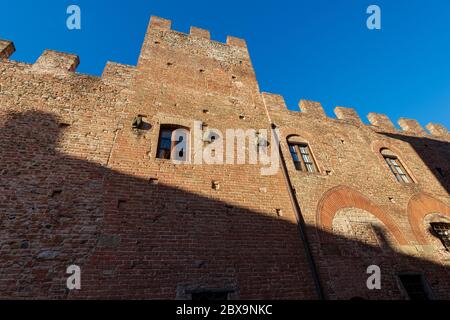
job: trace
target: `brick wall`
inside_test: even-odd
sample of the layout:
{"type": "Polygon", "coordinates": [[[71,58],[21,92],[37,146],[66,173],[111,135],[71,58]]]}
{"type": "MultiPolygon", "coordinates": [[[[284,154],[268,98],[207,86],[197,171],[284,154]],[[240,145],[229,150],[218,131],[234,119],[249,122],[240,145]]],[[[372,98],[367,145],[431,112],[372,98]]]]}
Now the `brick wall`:
{"type": "Polygon", "coordinates": [[[411,269],[425,273],[436,296],[448,298],[448,273],[449,256],[424,229],[431,213],[450,217],[448,190],[449,148],[447,129],[434,123],[427,126],[433,137],[408,118],[400,122],[406,131],[397,131],[386,117],[370,114],[371,126],[364,125],[354,110],[340,107],[336,109],[337,119],[327,118],[319,103],[305,101],[301,103],[302,112],[288,111],[281,96],[260,93],[245,41],[230,36],[225,44],[210,40],[208,31],[193,27],[188,35],[171,29],[170,21],[152,16],[137,67],[108,62],[101,78],[75,73],[80,60],[77,56],[48,50],[32,65],[8,60],[15,49],[11,42],[0,41],[0,251],[0,298],[82,298],[189,299],[193,290],[228,290],[232,299],[317,299],[310,262],[299,232],[299,226],[286,179],[290,180],[305,223],[310,246],[326,298],[345,299],[357,296],[368,298],[404,298],[395,274],[411,269]],[[161,124],[177,124],[194,131],[194,121],[202,121],[204,129],[270,129],[274,123],[280,130],[282,150],[287,168],[287,177],[280,169],[275,175],[261,176],[261,165],[243,164],[176,164],[155,158],[161,124]],[[291,134],[309,144],[320,172],[312,174],[295,171],[285,140],[291,134]],[[397,182],[379,153],[381,148],[388,148],[398,155],[416,183],[406,186],[397,182]],[[380,263],[386,273],[383,290],[370,293],[365,286],[367,265],[380,263]],[[80,265],[82,272],[82,290],[69,292],[65,285],[65,269],[72,264],[80,265]],[[132,129],[133,118],[143,116],[144,127],[132,129]]]}
{"type": "Polygon", "coordinates": [[[450,188],[448,174],[449,170],[450,148],[447,131],[428,134],[413,120],[399,120],[403,130],[397,130],[386,116],[372,113],[368,117],[372,125],[364,125],[354,109],[337,107],[335,111],[337,119],[327,117],[318,103],[303,101],[299,104],[302,112],[288,110],[280,96],[264,93],[266,104],[272,121],[278,125],[283,134],[282,143],[283,154],[289,155],[286,139],[294,134],[299,137],[295,139],[309,144],[319,171],[315,173],[300,172],[296,170],[292,161],[287,161],[288,171],[312,239],[314,256],[319,266],[321,278],[327,298],[349,299],[353,297],[400,299],[406,297],[397,280],[397,274],[410,272],[423,274],[438,298],[448,298],[447,276],[450,260],[450,254],[429,238],[434,238],[424,221],[431,214],[440,213],[442,220],[449,216],[450,202],[448,194],[450,188]],[[397,156],[415,183],[405,184],[397,182],[380,152],[384,147],[397,156]],[[367,267],[373,264],[381,266],[384,288],[380,291],[368,291],[365,285],[367,267]],[[379,223],[378,229],[384,239],[392,239],[396,241],[384,241],[387,248],[373,251],[384,243],[375,244],[373,229],[379,223]],[[351,219],[359,209],[363,211],[378,222],[359,224],[357,218],[351,219]],[[364,249],[365,254],[357,253],[362,244],[364,249]],[[422,233],[428,235],[426,240],[419,237],[422,233]],[[440,176],[436,168],[445,174],[440,176]]]}

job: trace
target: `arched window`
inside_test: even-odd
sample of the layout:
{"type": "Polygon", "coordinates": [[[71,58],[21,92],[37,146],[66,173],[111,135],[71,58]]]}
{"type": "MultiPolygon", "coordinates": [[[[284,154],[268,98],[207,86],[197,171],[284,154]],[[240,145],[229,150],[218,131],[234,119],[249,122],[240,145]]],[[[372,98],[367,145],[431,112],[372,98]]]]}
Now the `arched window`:
{"type": "Polygon", "coordinates": [[[162,159],[174,160],[182,162],[187,162],[189,158],[189,130],[183,127],[174,125],[161,125],[158,143],[157,158],[162,159]]]}
{"type": "Polygon", "coordinates": [[[431,222],[430,225],[433,232],[436,237],[438,237],[447,251],[450,251],[450,223],[446,222],[431,222]]]}
{"type": "Polygon", "coordinates": [[[413,183],[413,181],[405,169],[397,155],[396,155],[391,151],[388,149],[382,149],[381,152],[382,155],[391,171],[399,182],[402,183],[413,183]]]}
{"type": "Polygon", "coordinates": [[[296,170],[300,171],[311,172],[309,173],[318,172],[317,167],[312,156],[310,148],[308,144],[301,142],[297,136],[292,136],[287,139],[289,148],[296,170]]]}

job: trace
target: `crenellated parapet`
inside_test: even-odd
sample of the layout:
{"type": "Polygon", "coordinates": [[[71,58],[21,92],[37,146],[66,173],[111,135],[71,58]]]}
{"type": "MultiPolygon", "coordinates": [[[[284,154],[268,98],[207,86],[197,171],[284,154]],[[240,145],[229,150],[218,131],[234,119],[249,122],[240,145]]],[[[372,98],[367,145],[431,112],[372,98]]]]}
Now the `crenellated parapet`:
{"type": "Polygon", "coordinates": [[[135,67],[128,65],[121,64],[112,62],[108,62],[102,73],[102,78],[104,82],[124,87],[131,87],[134,77],[137,71],[135,67]]]}
{"type": "MultiPolygon", "coordinates": [[[[159,84],[164,75],[172,83],[176,82],[189,89],[215,91],[228,96],[251,96],[259,94],[259,90],[249,56],[245,40],[228,35],[226,43],[211,40],[211,33],[207,30],[192,26],[188,35],[172,29],[172,21],[163,18],[152,16],[148,28],[140,58],[140,64],[143,60],[147,65],[132,66],[108,62],[104,69],[100,79],[105,83],[117,86],[131,88],[138,72],[149,72],[139,79],[154,77],[154,82],[159,84]]],[[[34,64],[21,64],[22,68],[29,72],[46,75],[54,75],[60,77],[69,77],[86,76],[75,72],[81,60],[77,55],[50,50],[45,50],[34,64]]],[[[430,123],[426,126],[427,132],[416,120],[401,118],[398,123],[402,130],[398,130],[390,119],[386,115],[377,113],[369,113],[367,117],[372,129],[391,132],[401,132],[412,135],[430,135],[444,139],[448,139],[449,135],[447,128],[440,124],[430,123]]],[[[301,100],[299,106],[302,116],[317,120],[329,119],[339,123],[361,127],[366,126],[355,109],[340,106],[333,109],[337,118],[328,118],[320,102],[301,100]]],[[[261,97],[268,112],[293,112],[288,110],[284,98],[280,95],[269,93],[262,93],[261,97]]],[[[16,62],[9,59],[16,49],[13,42],[0,39],[0,65],[13,66],[16,62]]]]}
{"type": "Polygon", "coordinates": [[[299,103],[299,107],[302,112],[310,116],[320,118],[326,118],[326,115],[322,106],[321,103],[313,101],[307,100],[301,100],[299,103]]]}
{"type": "MultiPolygon", "coordinates": [[[[153,31],[167,31],[172,30],[172,21],[156,16],[151,16],[150,21],[147,32],[147,35],[152,34],[153,31]]],[[[189,35],[187,36],[192,37],[202,38],[210,41],[210,31],[203,29],[197,27],[191,26],[189,35]]],[[[226,45],[232,46],[236,47],[247,48],[245,40],[231,36],[227,36],[227,40],[226,45]]],[[[176,32],[180,34],[184,33],[176,32]]],[[[215,41],[213,42],[220,43],[215,41]]]]}
{"type": "MultiPolygon", "coordinates": [[[[301,100],[299,104],[301,113],[288,109],[284,99],[281,95],[263,92],[262,97],[266,107],[269,112],[287,112],[291,115],[300,114],[312,119],[327,119],[340,122],[347,124],[359,126],[366,126],[354,108],[350,108],[338,106],[334,110],[337,119],[327,117],[321,104],[317,102],[306,100],[301,100]]],[[[430,135],[437,138],[448,139],[449,133],[446,127],[440,124],[430,123],[426,126],[427,131],[414,119],[401,118],[398,122],[401,130],[398,130],[386,114],[372,113],[367,114],[370,125],[373,129],[381,131],[403,133],[403,134],[425,136],[430,135]]]]}
{"type": "Polygon", "coordinates": [[[190,31],[190,35],[194,37],[197,37],[205,39],[210,40],[210,32],[207,30],[192,26],[191,25],[190,31]]]}
{"type": "Polygon", "coordinates": [[[151,28],[155,28],[161,29],[170,30],[172,25],[172,21],[170,20],[155,16],[151,16],[149,25],[149,29],[151,28]]]}
{"type": "Polygon", "coordinates": [[[51,50],[45,50],[44,52],[33,65],[32,69],[37,72],[50,73],[54,73],[75,72],[80,62],[79,58],[77,55],[59,52],[51,50]]]}
{"type": "MultiPolygon", "coordinates": [[[[36,59],[35,63],[28,66],[30,72],[38,74],[45,74],[63,76],[67,75],[76,76],[86,76],[75,72],[80,63],[80,59],[77,55],[51,50],[46,50],[36,59]]],[[[101,79],[106,83],[122,86],[126,86],[131,85],[131,79],[135,74],[137,69],[133,66],[125,65],[112,62],[108,62],[104,69],[101,79]]],[[[19,63],[17,62],[8,60],[9,58],[16,50],[13,42],[0,39],[0,64],[2,60],[13,65],[19,63]]]]}
{"type": "Polygon", "coordinates": [[[391,120],[385,114],[373,113],[369,113],[367,117],[369,121],[373,126],[381,128],[387,130],[395,130],[395,127],[391,120]]]}
{"type": "Polygon", "coordinates": [[[333,110],[338,119],[346,121],[355,124],[360,125],[364,124],[363,123],[358,114],[356,110],[352,108],[342,107],[337,107],[333,110]]]}
{"type": "Polygon", "coordinates": [[[211,39],[211,33],[207,30],[191,25],[189,33],[173,30],[171,21],[163,18],[151,16],[138,62],[138,69],[145,75],[139,78],[141,85],[150,86],[156,86],[160,84],[167,86],[167,90],[178,90],[182,87],[184,92],[207,92],[211,94],[230,96],[234,99],[249,100],[260,93],[257,81],[245,40],[230,36],[225,43],[211,39]]]}
{"type": "Polygon", "coordinates": [[[412,119],[403,118],[399,119],[398,123],[403,130],[409,133],[423,135],[427,133],[425,131],[417,121],[413,119],[412,119]]]}
{"type": "MultiPolygon", "coordinates": [[[[162,68],[170,68],[171,64],[179,65],[178,61],[170,61],[169,54],[175,56],[172,51],[181,50],[186,54],[185,60],[194,55],[201,56],[202,65],[205,61],[205,65],[191,66],[198,69],[191,72],[183,72],[190,76],[194,73],[199,83],[206,83],[201,76],[203,71],[210,81],[209,88],[223,88],[228,91],[227,86],[233,86],[233,95],[242,94],[241,84],[245,76],[256,84],[245,40],[230,36],[227,37],[227,43],[211,40],[210,31],[192,26],[188,35],[172,29],[172,21],[163,18],[152,16],[150,20],[143,48],[139,60],[148,60],[154,62],[155,55],[166,55],[166,58],[160,60],[162,68]],[[228,75],[221,74],[216,71],[221,68],[225,69],[228,75]],[[216,64],[206,63],[207,59],[215,60],[216,64]],[[159,49],[166,50],[163,54],[159,49]],[[225,84],[228,80],[229,84],[225,84]]],[[[43,75],[52,75],[60,77],[69,77],[86,76],[76,72],[81,60],[76,54],[60,52],[52,50],[45,50],[36,60],[34,64],[20,64],[30,72],[43,75]]],[[[139,70],[146,69],[136,66],[131,66],[108,62],[104,69],[100,79],[107,83],[123,87],[130,86],[132,78],[137,74],[139,70]]],[[[13,42],[0,39],[0,63],[5,60],[10,67],[21,63],[8,60],[15,50],[13,42]]],[[[181,74],[175,67],[173,73],[181,74]]],[[[257,84],[252,87],[257,88],[257,84]]],[[[173,80],[170,74],[171,81],[173,80]]]]}
{"type": "Polygon", "coordinates": [[[433,136],[442,137],[446,137],[448,134],[449,133],[446,127],[442,125],[433,123],[429,123],[426,127],[433,136]]]}
{"type": "Polygon", "coordinates": [[[265,105],[268,110],[277,112],[278,111],[282,111],[287,110],[287,107],[284,99],[283,96],[275,94],[267,93],[262,93],[262,97],[265,105]]]}

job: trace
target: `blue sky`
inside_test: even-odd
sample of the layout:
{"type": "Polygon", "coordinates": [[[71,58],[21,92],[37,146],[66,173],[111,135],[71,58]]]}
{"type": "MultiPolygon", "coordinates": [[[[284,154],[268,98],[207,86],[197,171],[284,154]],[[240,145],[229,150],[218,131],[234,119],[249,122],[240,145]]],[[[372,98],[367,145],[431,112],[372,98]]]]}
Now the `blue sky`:
{"type": "Polygon", "coordinates": [[[259,82],[262,91],[282,94],[290,108],[296,108],[300,99],[320,101],[330,117],[335,106],[355,107],[365,122],[368,112],[386,113],[395,123],[399,117],[415,118],[424,126],[429,122],[441,123],[450,128],[450,0],[349,0],[245,1],[241,0],[213,1],[130,0],[126,1],[48,0],[0,0],[3,15],[0,21],[0,38],[15,41],[17,51],[11,59],[33,63],[45,48],[78,54],[82,60],[78,72],[100,75],[107,60],[133,65],[136,64],[150,14],[172,19],[175,30],[188,32],[191,25],[210,30],[213,40],[225,41],[227,35],[246,38],[259,82]],[[82,31],[69,31],[66,27],[66,8],[73,3],[79,5],[82,12],[82,31]],[[366,29],[366,8],[372,4],[380,5],[382,12],[382,28],[379,32],[366,29]]]}

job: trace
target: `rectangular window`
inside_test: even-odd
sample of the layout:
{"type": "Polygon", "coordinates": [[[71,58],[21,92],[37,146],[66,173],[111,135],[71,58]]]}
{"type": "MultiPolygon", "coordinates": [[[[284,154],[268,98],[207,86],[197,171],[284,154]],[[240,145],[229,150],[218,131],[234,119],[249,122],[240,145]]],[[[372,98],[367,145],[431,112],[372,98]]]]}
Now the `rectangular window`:
{"type": "Polygon", "coordinates": [[[384,156],[385,159],[388,165],[392,172],[395,176],[398,181],[402,183],[411,183],[412,181],[399,161],[398,158],[389,156],[384,156]]]}
{"type": "Polygon", "coordinates": [[[173,130],[167,129],[165,129],[161,131],[160,135],[158,153],[157,157],[161,159],[170,159],[171,155],[172,143],[172,136],[173,130]]]}
{"type": "Polygon", "coordinates": [[[422,275],[418,274],[404,274],[398,276],[404,289],[408,296],[410,300],[429,300],[430,298],[426,288],[425,281],[422,275]]]}
{"type": "Polygon", "coordinates": [[[315,172],[314,164],[313,163],[310,155],[308,146],[299,146],[299,149],[304,163],[306,167],[308,172],[315,172]]]}
{"type": "Polygon", "coordinates": [[[170,159],[185,162],[188,160],[189,140],[189,131],[185,129],[180,127],[170,126],[165,126],[160,128],[160,134],[158,143],[157,158],[162,159],[170,159]]]}
{"type": "Polygon", "coordinates": [[[313,160],[311,155],[310,150],[308,145],[298,144],[289,144],[290,153],[291,153],[296,170],[301,171],[306,171],[312,173],[317,171],[313,160]]]}
{"type": "Polygon", "coordinates": [[[436,222],[430,224],[436,236],[440,239],[447,251],[450,251],[450,223],[436,222]]]}
{"type": "Polygon", "coordinates": [[[291,155],[293,159],[296,170],[300,171],[302,170],[302,166],[301,162],[297,153],[296,146],[294,145],[290,145],[289,147],[291,155]]]}

